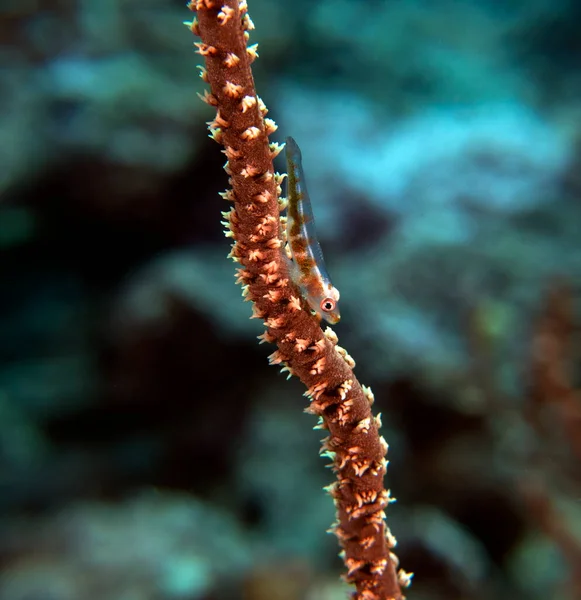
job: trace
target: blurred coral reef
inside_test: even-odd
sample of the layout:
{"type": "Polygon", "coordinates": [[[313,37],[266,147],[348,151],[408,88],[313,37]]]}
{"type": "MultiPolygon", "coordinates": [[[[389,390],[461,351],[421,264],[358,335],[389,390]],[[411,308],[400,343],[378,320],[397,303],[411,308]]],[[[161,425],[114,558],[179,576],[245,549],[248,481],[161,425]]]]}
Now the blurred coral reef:
{"type": "MultiPolygon", "coordinates": [[[[0,451],[0,600],[333,600],[346,597],[334,538],[325,534],[333,519],[333,503],[322,489],[331,479],[318,457],[319,442],[299,384],[266,367],[269,349],[255,343],[259,328],[239,296],[218,221],[225,204],[217,195],[226,185],[219,148],[206,137],[205,124],[212,114],[195,96],[201,90],[184,3],[171,0],[8,0],[0,10],[0,451]]],[[[572,0],[478,1],[372,0],[248,0],[261,58],[254,64],[257,88],[283,136],[292,134],[300,143],[328,267],[341,294],[343,320],[335,329],[357,364],[357,373],[373,390],[390,446],[388,483],[398,500],[387,515],[404,569],[416,572],[409,600],[579,600],[581,596],[581,151],[581,4],[572,0]]]]}

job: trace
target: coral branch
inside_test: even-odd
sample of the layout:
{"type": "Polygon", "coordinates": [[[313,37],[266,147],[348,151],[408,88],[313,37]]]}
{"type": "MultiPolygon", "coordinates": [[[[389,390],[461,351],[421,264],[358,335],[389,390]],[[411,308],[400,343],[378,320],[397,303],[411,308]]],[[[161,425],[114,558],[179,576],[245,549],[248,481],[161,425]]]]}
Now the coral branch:
{"type": "Polygon", "coordinates": [[[535,428],[541,433],[548,428],[546,417],[541,415],[542,407],[555,407],[562,429],[561,434],[568,442],[578,462],[581,462],[581,392],[573,386],[572,382],[574,346],[576,326],[574,322],[573,296],[567,285],[555,282],[552,286],[545,300],[545,305],[534,332],[533,346],[530,408],[529,412],[535,428]]]}
{"type": "Polygon", "coordinates": [[[387,442],[378,434],[379,419],[372,416],[370,406],[374,396],[359,384],[352,371],[353,360],[336,345],[337,337],[330,329],[322,332],[318,319],[311,314],[288,276],[288,260],[283,252],[279,201],[282,177],[273,171],[272,159],[281,148],[276,144],[269,144],[268,136],[277,129],[274,122],[265,118],[266,108],[256,94],[250,64],[257,56],[256,46],[247,46],[248,31],[253,25],[247,14],[245,0],[196,0],[188,4],[198,17],[187,26],[203,40],[196,45],[206,64],[201,77],[210,84],[211,92],[202,98],[217,110],[216,118],[209,124],[211,137],[221,144],[228,160],[225,166],[231,188],[221,195],[235,205],[225,214],[226,235],[234,240],[230,257],[242,266],[236,274],[245,297],[253,302],[253,317],[263,319],[266,329],[260,341],[276,342],[278,349],[270,358],[270,363],[283,365],[283,370],[300,378],[309,390],[305,393],[311,401],[306,411],[320,417],[319,427],[330,431],[323,445],[323,454],[332,460],[337,479],[328,489],[337,507],[337,522],[330,528],[338,537],[347,569],[346,580],[356,585],[355,598],[362,600],[402,600],[401,586],[409,584],[409,575],[402,571],[396,572],[398,561],[391,551],[396,542],[385,523],[385,510],[391,499],[383,484],[386,467],[387,442]]]}

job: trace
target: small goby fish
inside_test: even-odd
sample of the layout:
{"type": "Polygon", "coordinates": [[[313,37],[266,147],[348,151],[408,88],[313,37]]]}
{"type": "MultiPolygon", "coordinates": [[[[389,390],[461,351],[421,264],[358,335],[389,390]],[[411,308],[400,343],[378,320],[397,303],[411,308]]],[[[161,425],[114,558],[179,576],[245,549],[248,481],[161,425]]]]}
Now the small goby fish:
{"type": "Polygon", "coordinates": [[[340,296],[339,291],[332,284],[326,269],[321,248],[316,235],[314,216],[304,174],[300,149],[292,137],[287,137],[285,149],[288,170],[287,183],[287,240],[291,254],[291,277],[300,290],[309,307],[321,318],[333,325],[341,319],[338,304],[340,296]]]}

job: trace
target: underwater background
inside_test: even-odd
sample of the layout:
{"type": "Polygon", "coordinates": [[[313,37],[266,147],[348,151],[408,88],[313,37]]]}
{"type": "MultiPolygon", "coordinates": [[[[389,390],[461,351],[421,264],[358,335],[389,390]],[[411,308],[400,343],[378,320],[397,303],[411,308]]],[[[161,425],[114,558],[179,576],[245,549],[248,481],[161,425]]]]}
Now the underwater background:
{"type": "MultiPolygon", "coordinates": [[[[335,518],[332,500],[322,489],[333,477],[319,456],[320,438],[300,383],[267,366],[269,348],[256,342],[262,329],[242,300],[219,221],[227,203],[217,195],[227,184],[220,148],[206,136],[213,111],[195,96],[203,90],[191,33],[181,23],[192,16],[181,0],[3,0],[0,15],[0,600],[333,600],[347,597],[336,539],[325,532],[335,518]]],[[[387,509],[402,568],[416,572],[408,600],[581,600],[581,64],[581,4],[575,0],[247,0],[261,57],[253,64],[257,89],[279,127],[271,142],[292,135],[300,145],[328,269],[341,294],[341,321],[334,330],[357,363],[357,377],[372,387],[390,447],[387,483],[398,502],[387,509]]]]}

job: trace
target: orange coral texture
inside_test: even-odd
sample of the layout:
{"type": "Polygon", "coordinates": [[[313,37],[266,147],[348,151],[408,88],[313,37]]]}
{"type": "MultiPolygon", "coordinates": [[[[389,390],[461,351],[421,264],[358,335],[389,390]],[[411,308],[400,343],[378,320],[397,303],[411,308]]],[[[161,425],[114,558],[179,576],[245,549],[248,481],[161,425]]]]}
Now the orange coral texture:
{"type": "Polygon", "coordinates": [[[269,143],[268,136],[276,130],[275,122],[265,117],[267,110],[256,94],[250,65],[257,56],[256,46],[248,45],[249,31],[254,27],[248,15],[245,0],[195,0],[188,5],[198,15],[188,26],[202,41],[196,45],[206,64],[200,75],[210,86],[203,99],[217,110],[215,120],[209,124],[211,137],[223,146],[227,161],[225,168],[231,188],[222,194],[234,207],[225,214],[226,235],[234,240],[230,257],[241,265],[237,273],[245,298],[253,302],[253,316],[263,320],[266,330],[260,339],[277,344],[278,348],[270,357],[270,362],[299,377],[306,386],[310,404],[306,411],[319,417],[318,429],[329,429],[329,435],[323,442],[323,453],[332,460],[337,479],[328,489],[337,509],[337,520],[331,528],[340,542],[347,571],[345,579],[356,586],[355,598],[362,600],[403,600],[401,588],[409,583],[409,575],[397,568],[397,557],[390,551],[396,543],[385,522],[385,509],[390,501],[389,493],[384,487],[387,445],[378,432],[379,419],[371,414],[372,392],[360,385],[352,372],[353,360],[337,344],[337,338],[331,330],[322,331],[318,319],[311,314],[288,275],[288,258],[284,255],[280,211],[281,176],[274,172],[273,159],[282,148],[276,143],[269,143]]]}

